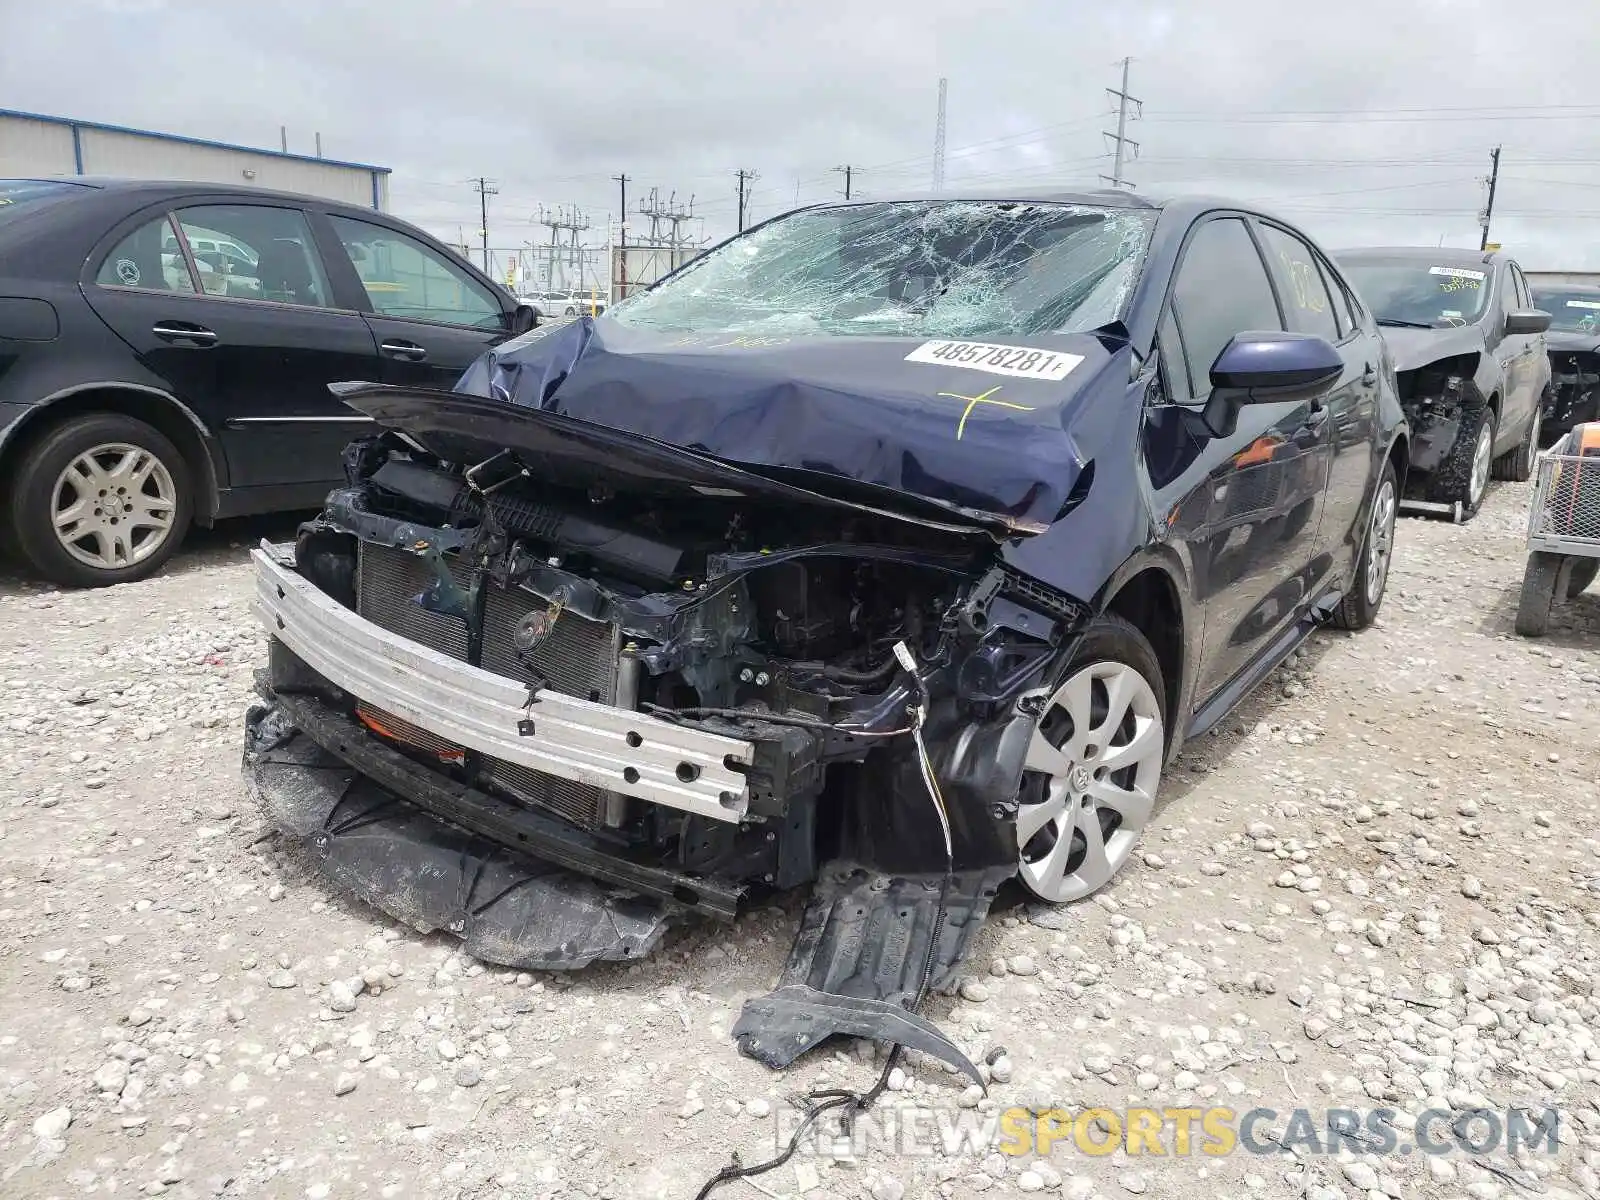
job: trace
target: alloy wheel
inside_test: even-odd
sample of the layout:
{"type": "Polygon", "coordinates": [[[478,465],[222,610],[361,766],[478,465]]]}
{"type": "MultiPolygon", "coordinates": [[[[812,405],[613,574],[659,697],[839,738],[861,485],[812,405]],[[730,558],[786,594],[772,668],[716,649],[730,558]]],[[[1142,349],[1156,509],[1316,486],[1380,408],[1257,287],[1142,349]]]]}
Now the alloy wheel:
{"type": "Polygon", "coordinates": [[[1385,478],[1374,500],[1372,517],[1368,537],[1368,553],[1365,586],[1367,604],[1374,608],[1382,597],[1391,560],[1397,511],[1396,490],[1392,480],[1385,478]]]}
{"type": "Polygon", "coordinates": [[[1047,700],[1028,749],[1022,796],[1016,820],[1020,878],[1030,893],[1055,904],[1075,900],[1099,890],[1124,866],[1153,809],[1165,752],[1165,735],[1159,702],[1150,684],[1139,671],[1119,661],[1105,660],[1078,667],[1047,700]]]}
{"type": "Polygon", "coordinates": [[[157,456],[142,447],[126,443],[106,443],[79,454],[59,474],[51,493],[51,525],[62,547],[76,561],[98,570],[118,570],[141,562],[157,552],[172,535],[177,507],[177,490],[170,470],[157,456]]]}
{"type": "Polygon", "coordinates": [[[1480,428],[1472,462],[1469,484],[1468,503],[1469,508],[1476,508],[1484,495],[1492,468],[1494,429],[1492,419],[1486,417],[1485,422],[1480,428]]]}
{"type": "Polygon", "coordinates": [[[1531,425],[1527,435],[1527,444],[1524,456],[1525,460],[1521,474],[1525,477],[1531,476],[1536,465],[1540,448],[1540,439],[1542,431],[1543,408],[1542,403],[1534,412],[1531,425]]]}

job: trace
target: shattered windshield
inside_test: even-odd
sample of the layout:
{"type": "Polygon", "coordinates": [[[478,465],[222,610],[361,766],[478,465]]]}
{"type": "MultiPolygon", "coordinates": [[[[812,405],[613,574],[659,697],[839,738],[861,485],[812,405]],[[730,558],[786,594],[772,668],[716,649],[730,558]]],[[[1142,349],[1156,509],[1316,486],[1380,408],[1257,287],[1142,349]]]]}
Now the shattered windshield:
{"type": "Polygon", "coordinates": [[[1585,333],[1600,333],[1600,290],[1573,292],[1536,290],[1533,294],[1533,306],[1552,315],[1550,329],[1554,331],[1585,333]]]}
{"type": "Polygon", "coordinates": [[[1491,288],[1488,271],[1480,266],[1457,266],[1417,259],[1368,259],[1343,257],[1339,263],[1379,322],[1440,328],[1470,324],[1482,315],[1491,288]]]}
{"type": "Polygon", "coordinates": [[[988,201],[873,202],[803,211],[781,217],[701,257],[678,276],[613,306],[606,317],[635,328],[674,332],[722,331],[785,336],[836,335],[973,338],[1094,330],[1117,319],[1139,273],[1157,214],[1153,211],[1061,204],[988,201]]]}

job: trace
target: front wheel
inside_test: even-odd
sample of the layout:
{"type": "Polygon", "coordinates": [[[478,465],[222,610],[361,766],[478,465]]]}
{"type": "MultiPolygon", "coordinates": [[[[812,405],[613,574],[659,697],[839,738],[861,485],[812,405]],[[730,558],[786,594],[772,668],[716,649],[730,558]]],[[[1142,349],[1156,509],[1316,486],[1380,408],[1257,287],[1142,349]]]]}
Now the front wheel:
{"type": "Polygon", "coordinates": [[[176,550],[191,520],[190,476],[180,452],[161,432],[146,423],[119,413],[92,413],[72,418],[47,433],[22,456],[9,496],[19,547],[32,568],[52,582],[63,586],[96,587],[144,578],[164,564],[176,550]]]}
{"type": "Polygon", "coordinates": [[[1333,623],[1339,628],[1353,632],[1367,628],[1375,620],[1384,597],[1392,556],[1398,501],[1398,486],[1393,462],[1385,461],[1374,496],[1368,526],[1352,584],[1334,614],[1333,623]]]}
{"type": "Polygon", "coordinates": [[[1016,820],[1020,881],[1033,896],[1050,903],[1065,903],[1088,896],[1106,885],[1124,867],[1153,811],[1167,746],[1163,676],[1151,644],[1137,628],[1119,617],[1104,614],[1089,624],[1063,680],[1043,705],[1026,760],[1016,820]]]}
{"type": "Polygon", "coordinates": [[[1435,473],[1428,490],[1427,500],[1460,506],[1460,521],[1465,522],[1473,518],[1481,507],[1491,475],[1494,458],[1493,451],[1497,423],[1494,411],[1486,405],[1474,414],[1464,417],[1455,443],[1448,456],[1435,473]]]}
{"type": "Polygon", "coordinates": [[[1495,461],[1493,472],[1495,479],[1510,482],[1525,482],[1531,478],[1537,462],[1545,403],[1542,397],[1533,414],[1524,438],[1517,448],[1495,461]]]}

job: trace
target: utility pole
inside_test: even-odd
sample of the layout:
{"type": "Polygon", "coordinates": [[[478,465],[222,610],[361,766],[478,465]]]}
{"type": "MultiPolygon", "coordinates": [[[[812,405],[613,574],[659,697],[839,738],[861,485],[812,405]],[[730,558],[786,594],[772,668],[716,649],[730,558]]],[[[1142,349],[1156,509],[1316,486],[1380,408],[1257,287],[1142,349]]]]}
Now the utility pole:
{"type": "Polygon", "coordinates": [[[855,170],[850,164],[833,168],[834,172],[844,174],[844,185],[843,198],[848,201],[852,198],[852,183],[855,170]]]}
{"type": "Polygon", "coordinates": [[[1496,191],[1500,161],[1501,147],[1497,145],[1490,153],[1491,163],[1491,173],[1487,180],[1488,190],[1486,205],[1480,219],[1481,230],[1480,251],[1486,250],[1488,246],[1491,221],[1496,191]]]}
{"type": "Polygon", "coordinates": [[[938,88],[937,116],[933,157],[933,172],[932,185],[934,193],[943,192],[945,182],[947,78],[940,78],[938,88]]]}
{"type": "Polygon", "coordinates": [[[1135,116],[1142,116],[1142,102],[1128,93],[1130,58],[1125,57],[1121,62],[1121,89],[1107,89],[1108,95],[1117,101],[1118,123],[1116,134],[1106,132],[1102,135],[1113,141],[1115,146],[1113,172],[1110,177],[1102,175],[1101,179],[1108,179],[1113,188],[1133,187],[1123,176],[1123,169],[1127,158],[1126,151],[1130,146],[1133,152],[1132,157],[1137,157],[1138,144],[1125,136],[1130,106],[1136,110],[1135,116]]]}
{"type": "Polygon", "coordinates": [[[759,177],[758,172],[752,170],[740,169],[736,172],[738,183],[738,231],[741,232],[745,229],[746,211],[749,195],[747,183],[753,184],[759,177]]]}
{"type": "Polygon", "coordinates": [[[630,178],[624,174],[612,178],[619,183],[620,195],[620,205],[618,213],[617,250],[617,266],[613,269],[608,263],[608,276],[614,275],[614,278],[608,280],[608,291],[613,286],[616,293],[612,300],[620,300],[627,295],[627,257],[626,253],[627,187],[630,178]]]}
{"type": "Polygon", "coordinates": [[[498,194],[498,189],[492,186],[486,178],[481,177],[474,181],[474,189],[480,194],[480,231],[482,243],[483,267],[485,274],[489,272],[489,257],[487,219],[487,201],[489,196],[498,194]]]}

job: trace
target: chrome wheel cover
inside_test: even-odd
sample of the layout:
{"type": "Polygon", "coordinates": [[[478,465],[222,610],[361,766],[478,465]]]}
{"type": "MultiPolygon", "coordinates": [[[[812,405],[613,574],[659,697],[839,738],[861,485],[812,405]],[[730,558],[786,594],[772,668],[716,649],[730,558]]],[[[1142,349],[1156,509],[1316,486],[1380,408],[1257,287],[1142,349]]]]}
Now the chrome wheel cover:
{"type": "Polygon", "coordinates": [[[1151,815],[1163,765],[1165,738],[1159,703],[1150,683],[1137,670],[1120,662],[1105,660],[1078,667],[1047,700],[1029,746],[1018,813],[1019,877],[1030,892],[1043,900],[1063,904],[1099,890],[1123,867],[1151,815]]]}
{"type": "Polygon", "coordinates": [[[1397,511],[1396,490],[1393,482],[1385,478],[1374,501],[1372,517],[1368,537],[1368,553],[1365,583],[1365,597],[1369,607],[1375,607],[1382,597],[1392,556],[1393,540],[1397,511]]]}
{"type": "Polygon", "coordinates": [[[159,551],[173,534],[178,495],[170,469],[147,449],[127,443],[104,443],[75,457],[59,474],[51,491],[51,526],[62,548],[77,562],[97,570],[117,570],[136,565],[159,551]]]}

